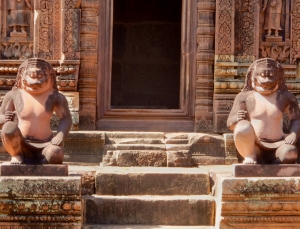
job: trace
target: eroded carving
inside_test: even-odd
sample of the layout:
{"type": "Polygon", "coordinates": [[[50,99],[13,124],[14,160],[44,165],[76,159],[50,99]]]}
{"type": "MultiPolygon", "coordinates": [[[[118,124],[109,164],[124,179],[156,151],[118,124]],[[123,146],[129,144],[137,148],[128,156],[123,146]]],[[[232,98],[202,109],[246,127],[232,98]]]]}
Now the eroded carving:
{"type": "Polygon", "coordinates": [[[283,30],[282,29],[280,22],[281,21],[282,9],[282,0],[264,0],[263,9],[262,7],[261,13],[264,13],[265,15],[264,25],[263,30],[266,30],[267,32],[266,37],[275,36],[275,37],[279,37],[279,31],[283,30]]]}
{"type": "Polygon", "coordinates": [[[8,25],[12,30],[12,31],[9,36],[14,36],[15,34],[20,33],[27,34],[25,28],[29,26],[29,25],[26,12],[26,7],[27,7],[31,10],[32,10],[32,6],[31,5],[30,0],[11,0],[7,2],[9,3],[8,11],[8,25]]]}

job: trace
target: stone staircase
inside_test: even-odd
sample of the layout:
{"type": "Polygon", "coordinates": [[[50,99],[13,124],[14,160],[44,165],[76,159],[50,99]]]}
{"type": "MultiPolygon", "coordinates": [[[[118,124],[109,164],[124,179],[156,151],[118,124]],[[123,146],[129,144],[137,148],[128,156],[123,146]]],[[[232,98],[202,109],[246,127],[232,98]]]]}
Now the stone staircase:
{"type": "Polygon", "coordinates": [[[143,229],[166,228],[213,229],[215,222],[215,200],[210,191],[211,187],[210,178],[208,171],[197,168],[161,168],[133,167],[129,168],[113,167],[103,167],[95,173],[95,194],[90,196],[83,196],[83,229],[122,229],[143,229]]]}

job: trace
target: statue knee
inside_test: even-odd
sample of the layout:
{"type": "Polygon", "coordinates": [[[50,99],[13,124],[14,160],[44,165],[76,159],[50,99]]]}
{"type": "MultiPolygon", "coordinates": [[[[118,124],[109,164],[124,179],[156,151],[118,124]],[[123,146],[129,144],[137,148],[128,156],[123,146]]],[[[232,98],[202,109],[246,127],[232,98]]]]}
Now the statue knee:
{"type": "Polygon", "coordinates": [[[254,130],[250,122],[246,120],[242,120],[237,123],[234,129],[234,134],[235,138],[248,138],[248,137],[253,135],[254,134],[254,130]]]}
{"type": "Polygon", "coordinates": [[[7,137],[13,137],[17,131],[19,129],[17,124],[11,121],[7,122],[3,125],[1,132],[1,136],[4,137],[4,136],[7,137]]]}
{"type": "Polygon", "coordinates": [[[279,154],[278,156],[280,161],[284,164],[292,164],[296,163],[298,154],[297,149],[297,147],[293,145],[283,145],[285,146],[279,154]]]}
{"type": "Polygon", "coordinates": [[[58,146],[54,145],[50,145],[52,146],[48,146],[46,149],[45,148],[43,153],[45,157],[45,158],[49,164],[62,164],[63,160],[64,152],[62,148],[58,146]]]}

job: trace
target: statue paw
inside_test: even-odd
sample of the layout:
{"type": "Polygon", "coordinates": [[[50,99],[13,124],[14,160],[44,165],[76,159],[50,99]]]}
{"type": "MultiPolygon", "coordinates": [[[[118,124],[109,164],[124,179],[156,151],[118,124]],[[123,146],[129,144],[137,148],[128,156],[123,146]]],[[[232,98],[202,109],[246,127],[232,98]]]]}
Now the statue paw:
{"type": "Polygon", "coordinates": [[[243,164],[257,164],[257,161],[255,159],[247,157],[246,156],[243,162],[243,164]]]}
{"type": "Polygon", "coordinates": [[[23,162],[23,157],[21,156],[12,156],[10,163],[13,164],[22,164],[23,162]]]}

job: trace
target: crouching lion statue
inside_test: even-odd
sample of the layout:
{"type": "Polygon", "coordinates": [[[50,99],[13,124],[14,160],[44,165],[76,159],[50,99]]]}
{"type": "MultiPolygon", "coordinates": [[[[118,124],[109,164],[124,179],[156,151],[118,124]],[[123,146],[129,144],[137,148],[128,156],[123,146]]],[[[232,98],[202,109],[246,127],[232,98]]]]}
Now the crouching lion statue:
{"type": "Polygon", "coordinates": [[[274,60],[269,58],[264,58],[256,61],[250,66],[246,74],[245,85],[242,91],[236,97],[227,121],[227,126],[234,131],[234,139],[237,150],[244,158],[243,164],[276,164],[278,163],[291,164],[296,162],[298,154],[296,144],[299,137],[300,123],[300,113],[296,97],[288,91],[285,83],[284,72],[282,66],[274,60]],[[283,132],[283,116],[285,112],[290,120],[290,131],[288,135],[283,132]]]}
{"type": "Polygon", "coordinates": [[[70,129],[72,124],[71,116],[66,98],[58,91],[56,83],[56,75],[51,65],[43,59],[35,58],[24,61],[19,68],[15,84],[12,90],[5,95],[0,109],[0,126],[2,127],[1,136],[2,142],[5,148],[12,158],[10,164],[62,164],[64,153],[62,147],[63,141],[70,129]],[[50,126],[50,122],[54,111],[60,120],[56,135],[54,137],[50,126]]]}

